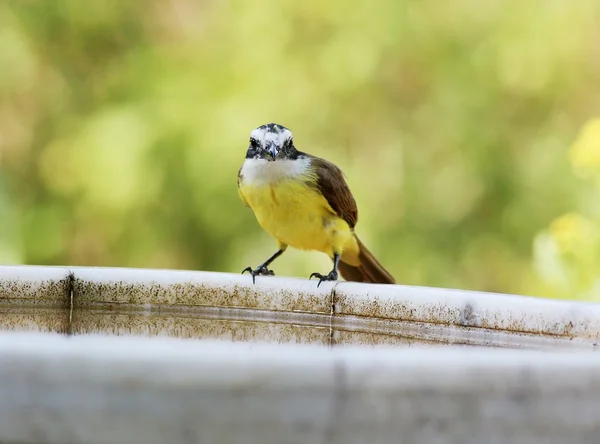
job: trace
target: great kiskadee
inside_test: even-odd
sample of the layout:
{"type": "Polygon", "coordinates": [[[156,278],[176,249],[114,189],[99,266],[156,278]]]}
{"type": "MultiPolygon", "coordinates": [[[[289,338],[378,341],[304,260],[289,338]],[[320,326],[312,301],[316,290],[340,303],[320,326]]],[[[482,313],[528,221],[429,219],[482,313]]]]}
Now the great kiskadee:
{"type": "Polygon", "coordinates": [[[356,236],[354,229],[357,222],[358,213],[356,203],[340,169],[327,160],[299,151],[295,148],[291,131],[280,124],[269,123],[254,129],[251,133],[245,160],[238,174],[238,191],[243,203],[252,209],[259,223],[277,242],[278,251],[256,268],[249,267],[241,272],[250,272],[254,282],[256,275],[275,275],[267,267],[290,246],[298,249],[319,251],[328,255],[333,261],[333,268],[328,274],[312,273],[309,278],[319,277],[318,287],[323,281],[334,281],[338,279],[338,270],[346,281],[395,284],[394,279],[382,266],[356,236]]]}

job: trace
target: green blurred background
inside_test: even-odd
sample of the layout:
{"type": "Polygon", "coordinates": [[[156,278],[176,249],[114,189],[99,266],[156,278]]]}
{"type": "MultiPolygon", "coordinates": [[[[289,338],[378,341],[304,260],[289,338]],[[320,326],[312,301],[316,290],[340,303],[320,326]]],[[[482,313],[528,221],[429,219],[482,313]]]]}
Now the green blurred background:
{"type": "MultiPolygon", "coordinates": [[[[274,251],[274,244],[237,196],[236,179],[253,127],[273,121],[291,128],[298,148],[334,161],[344,170],[359,205],[358,234],[401,283],[483,290],[589,300],[600,300],[600,119],[600,36],[600,2],[594,0],[482,1],[284,1],[146,0],[85,2],[80,0],[10,0],[0,3],[0,264],[61,264],[236,271],[258,264],[274,251]]],[[[322,254],[288,251],[274,266],[278,275],[308,276],[312,271],[328,271],[331,262],[322,254]]]]}

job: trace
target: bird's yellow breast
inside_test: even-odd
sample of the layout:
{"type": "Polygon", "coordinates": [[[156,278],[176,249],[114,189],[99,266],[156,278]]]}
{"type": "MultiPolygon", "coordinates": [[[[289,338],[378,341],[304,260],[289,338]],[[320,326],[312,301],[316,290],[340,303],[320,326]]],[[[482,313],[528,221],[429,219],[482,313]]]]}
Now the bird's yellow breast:
{"type": "MultiPolygon", "coordinates": [[[[264,171],[256,171],[252,167],[242,168],[239,188],[240,196],[253,211],[259,223],[267,232],[281,243],[298,249],[322,251],[332,257],[334,251],[340,252],[347,247],[355,245],[353,234],[347,223],[335,213],[315,185],[316,178],[311,174],[309,165],[302,169],[299,165],[289,165],[289,169],[285,171],[286,165],[276,165],[277,161],[264,164],[264,171]],[[271,167],[280,168],[286,173],[267,170],[271,167]],[[258,178],[256,173],[262,173],[258,178]]],[[[296,160],[288,162],[300,162],[296,160]]]]}

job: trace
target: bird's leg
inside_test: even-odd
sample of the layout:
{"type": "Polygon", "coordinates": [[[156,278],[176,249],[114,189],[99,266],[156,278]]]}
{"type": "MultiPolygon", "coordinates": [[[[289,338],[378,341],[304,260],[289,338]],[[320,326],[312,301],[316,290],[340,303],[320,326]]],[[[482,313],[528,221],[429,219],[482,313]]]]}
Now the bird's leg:
{"type": "Polygon", "coordinates": [[[336,281],[338,278],[338,267],[340,259],[340,254],[336,252],[333,259],[334,263],[333,269],[326,275],[321,274],[316,272],[311,274],[309,278],[310,279],[313,277],[318,277],[319,281],[317,287],[324,281],[336,281]]]}
{"type": "Polygon", "coordinates": [[[242,271],[242,274],[249,271],[252,276],[253,282],[254,284],[256,275],[274,276],[274,272],[266,267],[270,264],[285,251],[285,248],[281,248],[269,258],[262,264],[257,267],[257,268],[253,270],[252,267],[248,267],[242,271]]]}

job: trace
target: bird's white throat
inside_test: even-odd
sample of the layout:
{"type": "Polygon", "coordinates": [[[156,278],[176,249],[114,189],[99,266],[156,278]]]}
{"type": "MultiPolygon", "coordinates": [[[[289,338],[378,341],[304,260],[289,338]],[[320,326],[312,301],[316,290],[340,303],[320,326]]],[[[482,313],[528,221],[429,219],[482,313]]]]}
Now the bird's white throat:
{"type": "Polygon", "coordinates": [[[269,161],[265,159],[246,159],[242,167],[241,172],[244,184],[253,185],[260,185],[278,182],[287,179],[295,178],[299,176],[305,175],[310,167],[311,161],[309,157],[298,157],[297,159],[291,160],[283,160],[269,161]]]}

